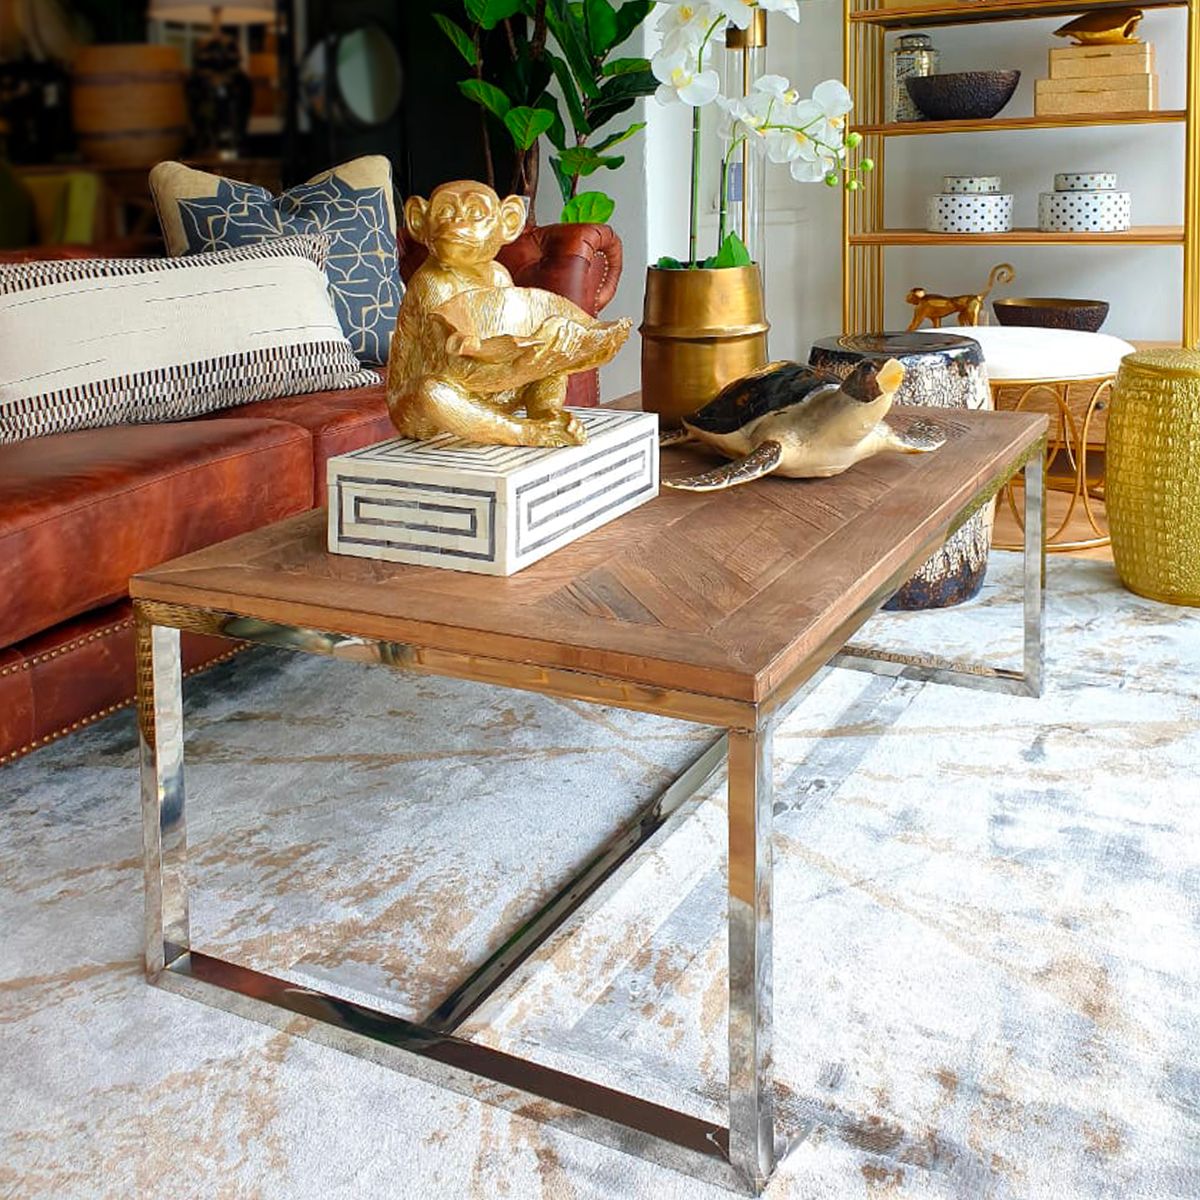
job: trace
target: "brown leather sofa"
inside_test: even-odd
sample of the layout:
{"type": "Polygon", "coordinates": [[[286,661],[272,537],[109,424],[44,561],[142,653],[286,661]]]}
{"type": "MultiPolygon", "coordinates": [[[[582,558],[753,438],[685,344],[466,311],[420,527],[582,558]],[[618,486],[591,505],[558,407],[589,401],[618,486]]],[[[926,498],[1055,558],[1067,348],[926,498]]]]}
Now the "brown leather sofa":
{"type": "MultiPolygon", "coordinates": [[[[80,431],[0,445],[0,763],[6,762],[132,702],[134,694],[133,624],[127,585],[130,575],[157,563],[324,503],[325,464],[329,457],[391,435],[382,381],[377,387],[266,400],[185,422],[80,431]]],[[[620,242],[608,226],[534,227],[501,255],[519,285],[551,288],[596,315],[614,296],[621,269],[620,242]]],[[[237,651],[228,641],[183,635],[184,667],[193,672],[237,651]]],[[[571,403],[595,404],[598,396],[595,372],[571,379],[571,403]]],[[[0,254],[0,263],[88,253],[73,247],[57,251],[38,249],[0,254]]],[[[401,271],[407,279],[423,257],[423,248],[401,244],[401,271]]]]}

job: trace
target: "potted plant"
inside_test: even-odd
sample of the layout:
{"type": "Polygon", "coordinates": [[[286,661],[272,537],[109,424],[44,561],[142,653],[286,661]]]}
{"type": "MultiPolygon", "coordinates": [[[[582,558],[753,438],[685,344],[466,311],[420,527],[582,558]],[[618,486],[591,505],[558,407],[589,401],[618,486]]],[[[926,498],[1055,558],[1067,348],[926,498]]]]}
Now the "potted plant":
{"type": "Polygon", "coordinates": [[[659,104],[683,104],[692,108],[691,182],[686,260],[665,256],[648,269],[642,331],[642,403],[670,425],[706,404],[728,383],[765,364],[767,328],[760,271],[739,235],[728,229],[727,204],[729,168],[746,143],[773,163],[787,165],[794,180],[857,190],[862,186],[860,175],[874,168],[870,158],[849,166],[847,153],[861,143],[861,136],[846,129],[852,98],[840,80],[826,80],[804,99],[782,75],[763,75],[747,97],[722,97],[718,72],[708,64],[713,46],[729,28],[747,29],[757,9],[780,12],[798,21],[798,0],[660,0],[657,26],[664,39],[651,64],[659,104]],[[711,106],[721,113],[723,143],[717,244],[712,254],[702,258],[698,246],[702,112],[711,106]]]}
{"type": "Polygon", "coordinates": [[[463,21],[438,13],[433,18],[472,70],[472,76],[460,82],[460,91],[481,108],[481,123],[488,183],[495,186],[489,117],[511,138],[516,156],[510,191],[527,196],[533,208],[540,178],[540,139],[544,134],[555,149],[549,160],[563,199],[561,222],[608,222],[616,205],[602,190],[581,187],[581,180],[622,165],[625,157],[612,151],[645,127],[640,121],[615,130],[608,128],[641,97],[653,94],[658,84],[645,57],[614,57],[653,8],[653,0],[584,0],[463,0],[463,21]],[[501,64],[484,61],[496,30],[503,31],[501,64]],[[566,122],[551,86],[555,82],[566,109],[566,122]]]}

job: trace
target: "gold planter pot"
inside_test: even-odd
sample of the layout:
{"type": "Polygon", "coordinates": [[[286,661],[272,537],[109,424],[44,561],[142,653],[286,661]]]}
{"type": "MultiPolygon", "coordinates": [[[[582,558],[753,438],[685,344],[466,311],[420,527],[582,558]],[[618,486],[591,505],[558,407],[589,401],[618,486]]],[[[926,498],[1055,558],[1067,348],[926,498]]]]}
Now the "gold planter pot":
{"type": "Polygon", "coordinates": [[[1164,602],[1200,606],[1200,352],[1184,350],[1160,350],[1135,353],[1124,357],[1114,386],[1107,431],[1106,503],[1115,565],[1123,583],[1134,592],[1164,602]]]}
{"type": "Polygon", "coordinates": [[[678,426],[680,420],[713,399],[724,386],[767,363],[767,324],[760,272],[756,265],[735,268],[680,270],[648,268],[643,317],[641,371],[643,408],[658,413],[664,427],[678,426]]]}

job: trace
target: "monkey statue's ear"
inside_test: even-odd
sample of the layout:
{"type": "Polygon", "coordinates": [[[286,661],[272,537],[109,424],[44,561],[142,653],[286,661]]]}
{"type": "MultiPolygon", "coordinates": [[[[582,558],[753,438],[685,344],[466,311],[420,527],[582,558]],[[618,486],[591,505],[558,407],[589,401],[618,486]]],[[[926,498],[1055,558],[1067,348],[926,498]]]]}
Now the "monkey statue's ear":
{"type": "Polygon", "coordinates": [[[502,239],[505,244],[515,241],[522,231],[526,222],[526,206],[523,198],[516,195],[510,195],[501,202],[499,213],[499,224],[502,235],[502,239]]]}
{"type": "Polygon", "coordinates": [[[408,231],[414,239],[423,245],[427,245],[429,203],[425,198],[414,195],[405,202],[404,209],[405,224],[408,231]]]}

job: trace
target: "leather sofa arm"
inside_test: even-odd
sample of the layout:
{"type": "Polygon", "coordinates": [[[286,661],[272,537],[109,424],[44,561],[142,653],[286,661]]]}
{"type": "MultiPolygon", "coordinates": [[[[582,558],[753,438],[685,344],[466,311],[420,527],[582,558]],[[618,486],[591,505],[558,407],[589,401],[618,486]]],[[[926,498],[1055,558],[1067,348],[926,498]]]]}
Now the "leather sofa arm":
{"type": "MultiPolygon", "coordinates": [[[[512,244],[503,248],[497,258],[509,270],[518,286],[545,288],[564,296],[593,316],[597,316],[615,295],[623,264],[621,242],[611,226],[594,224],[555,224],[529,228],[512,244]]],[[[401,276],[407,281],[426,257],[426,250],[401,233],[398,238],[401,276]]]]}

